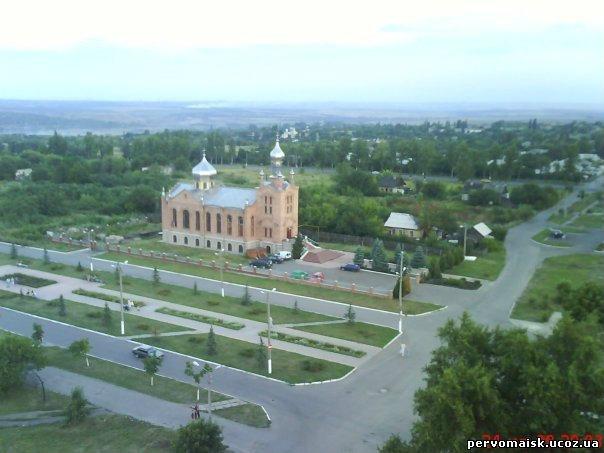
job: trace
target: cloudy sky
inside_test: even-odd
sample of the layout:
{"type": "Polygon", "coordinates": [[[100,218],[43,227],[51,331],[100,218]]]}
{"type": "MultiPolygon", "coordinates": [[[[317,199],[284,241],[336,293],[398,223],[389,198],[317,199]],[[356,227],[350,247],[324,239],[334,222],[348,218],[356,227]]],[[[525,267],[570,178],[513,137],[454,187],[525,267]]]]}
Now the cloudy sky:
{"type": "Polygon", "coordinates": [[[0,32],[0,99],[186,100],[267,101],[313,101],[459,103],[604,104],[604,7],[601,0],[421,0],[374,0],[367,2],[329,0],[296,2],[265,0],[222,0],[218,2],[179,0],[162,1],[114,0],[20,0],[3,5],[0,32]]]}

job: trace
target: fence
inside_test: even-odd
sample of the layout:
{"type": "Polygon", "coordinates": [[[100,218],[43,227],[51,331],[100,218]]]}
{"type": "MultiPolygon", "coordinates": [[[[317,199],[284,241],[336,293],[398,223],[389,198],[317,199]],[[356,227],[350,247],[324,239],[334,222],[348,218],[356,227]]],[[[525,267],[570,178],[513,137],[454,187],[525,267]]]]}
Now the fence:
{"type": "MultiPolygon", "coordinates": [[[[334,243],[340,243],[354,245],[371,247],[375,238],[364,236],[355,236],[329,232],[300,229],[300,233],[316,241],[319,245],[323,242],[334,243]]],[[[402,241],[397,241],[386,238],[386,239],[381,238],[386,249],[394,251],[399,244],[403,244],[405,252],[414,252],[417,247],[421,246],[428,255],[442,255],[442,249],[437,247],[430,247],[411,239],[401,237],[402,241]]]]}
{"type": "MultiPolygon", "coordinates": [[[[286,272],[281,273],[275,272],[271,269],[265,271],[252,267],[249,269],[241,264],[233,266],[225,260],[223,270],[226,272],[253,276],[270,279],[275,279],[298,284],[317,287],[334,290],[387,298],[391,298],[393,293],[389,292],[376,291],[373,287],[366,288],[360,287],[354,283],[346,285],[336,280],[332,281],[322,280],[317,279],[313,280],[294,279],[286,272]]],[[[221,266],[214,260],[193,259],[188,257],[182,257],[176,254],[169,254],[162,252],[147,251],[140,248],[134,250],[130,247],[124,248],[119,245],[113,246],[108,244],[105,249],[109,252],[113,252],[133,256],[155,259],[162,262],[174,263],[188,265],[195,267],[203,267],[219,271],[221,266]]]]}

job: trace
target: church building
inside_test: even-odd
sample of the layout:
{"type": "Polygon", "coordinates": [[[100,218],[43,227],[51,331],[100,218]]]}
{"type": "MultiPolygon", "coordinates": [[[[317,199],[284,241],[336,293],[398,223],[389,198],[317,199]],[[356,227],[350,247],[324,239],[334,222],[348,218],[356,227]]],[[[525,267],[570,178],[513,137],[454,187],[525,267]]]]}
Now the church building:
{"type": "Polygon", "coordinates": [[[282,163],[285,156],[277,140],[270,154],[271,164],[270,176],[266,177],[262,169],[259,174],[259,186],[254,188],[244,188],[220,186],[212,179],[218,172],[207,160],[204,153],[202,160],[192,170],[195,184],[180,182],[167,193],[163,192],[161,201],[163,241],[169,243],[192,247],[199,247],[252,256],[261,253],[272,253],[282,250],[290,250],[293,240],[298,233],[298,188],[294,181],[294,170],[289,171],[289,181],[282,175],[282,163]]]}

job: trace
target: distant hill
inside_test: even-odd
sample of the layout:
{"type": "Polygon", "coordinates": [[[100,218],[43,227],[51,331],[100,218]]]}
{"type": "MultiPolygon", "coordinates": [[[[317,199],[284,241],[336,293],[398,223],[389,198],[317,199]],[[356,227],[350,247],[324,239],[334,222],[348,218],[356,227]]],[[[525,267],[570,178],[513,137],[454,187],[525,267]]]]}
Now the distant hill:
{"type": "Polygon", "coordinates": [[[65,135],[76,135],[91,132],[111,134],[121,134],[127,132],[159,131],[166,129],[189,129],[202,130],[227,127],[242,128],[252,124],[261,125],[298,122],[397,123],[421,123],[425,121],[441,121],[465,119],[473,123],[489,123],[500,120],[526,120],[537,117],[540,121],[565,122],[576,120],[595,121],[604,120],[604,109],[587,106],[482,105],[418,104],[307,103],[303,104],[273,103],[260,104],[216,102],[117,102],[81,101],[36,101],[0,100],[0,133],[49,134],[56,130],[65,135]]]}

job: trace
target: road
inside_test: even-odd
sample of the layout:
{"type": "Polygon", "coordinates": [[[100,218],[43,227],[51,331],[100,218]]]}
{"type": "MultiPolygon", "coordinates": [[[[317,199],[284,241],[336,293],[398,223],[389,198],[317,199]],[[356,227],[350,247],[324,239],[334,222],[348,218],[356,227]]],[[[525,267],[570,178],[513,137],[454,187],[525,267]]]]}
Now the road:
{"type": "MultiPolygon", "coordinates": [[[[437,329],[450,318],[457,318],[466,310],[479,322],[490,325],[509,326],[509,313],[541,261],[552,255],[592,250],[604,238],[602,233],[586,235],[586,239],[575,247],[564,249],[542,246],[532,241],[530,237],[547,226],[547,217],[560,207],[567,206],[576,200],[577,190],[554,207],[509,230],[505,243],[507,255],[506,264],[499,278],[476,291],[467,291],[424,285],[438,304],[446,301],[447,309],[422,316],[405,319],[405,333],[383,351],[367,362],[344,380],[326,384],[294,387],[226,368],[219,369],[214,377],[216,390],[264,405],[273,420],[270,429],[260,430],[230,423],[223,425],[227,443],[238,451],[311,453],[318,452],[373,452],[393,432],[408,438],[413,420],[413,394],[422,384],[423,368],[429,360],[431,351],[438,346],[437,329]],[[401,341],[407,345],[407,353],[404,359],[398,355],[401,341]]],[[[94,355],[130,365],[140,366],[129,354],[132,342],[44,321],[48,341],[63,346],[83,336],[90,338],[94,355]]],[[[30,333],[33,320],[30,316],[0,309],[0,327],[26,334],[30,333]]],[[[356,316],[361,320],[394,327],[399,319],[396,314],[379,312],[358,307],[356,316]]],[[[220,283],[163,272],[163,282],[192,286],[195,279],[203,290],[219,291],[220,283]]],[[[303,308],[327,314],[341,314],[341,305],[305,298],[295,297],[303,308]]],[[[185,359],[178,354],[167,354],[162,374],[182,379],[185,359]]],[[[80,253],[70,254],[51,254],[53,260],[74,264],[87,256],[80,253]]],[[[148,270],[127,265],[126,272],[130,275],[152,278],[148,270]]],[[[274,303],[285,305],[293,303],[294,297],[284,294],[273,294],[274,303]]],[[[227,295],[237,295],[242,289],[234,285],[226,285],[227,295]]],[[[600,189],[602,178],[588,184],[587,190],[600,189]]],[[[110,271],[110,263],[95,261],[98,268],[110,271]]],[[[20,253],[40,256],[40,251],[24,248],[20,253]]]]}

